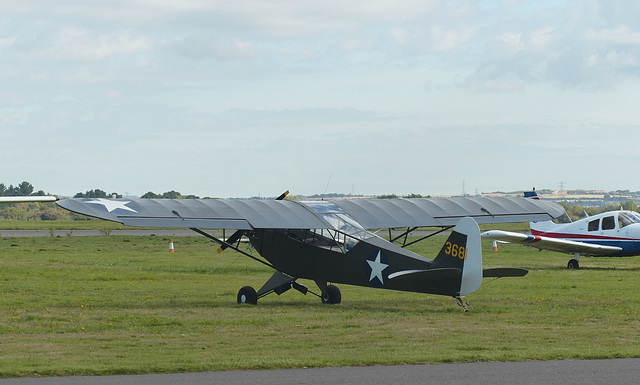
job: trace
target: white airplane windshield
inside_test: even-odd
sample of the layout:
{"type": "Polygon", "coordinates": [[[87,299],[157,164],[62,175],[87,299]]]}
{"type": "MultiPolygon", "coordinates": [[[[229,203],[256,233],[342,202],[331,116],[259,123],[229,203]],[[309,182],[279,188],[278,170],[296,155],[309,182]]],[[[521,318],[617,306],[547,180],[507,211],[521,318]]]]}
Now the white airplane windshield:
{"type": "Polygon", "coordinates": [[[624,212],[620,212],[618,216],[618,220],[620,228],[622,228],[631,224],[638,223],[640,223],[640,214],[634,212],[626,211],[624,212]]]}

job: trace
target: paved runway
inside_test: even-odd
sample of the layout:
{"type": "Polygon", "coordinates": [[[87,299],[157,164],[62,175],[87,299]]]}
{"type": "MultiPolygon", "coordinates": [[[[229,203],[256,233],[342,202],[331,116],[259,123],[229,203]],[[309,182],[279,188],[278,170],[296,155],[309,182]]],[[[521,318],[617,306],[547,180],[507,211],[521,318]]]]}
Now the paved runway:
{"type": "Polygon", "coordinates": [[[634,385],[640,383],[640,357],[630,359],[509,362],[393,366],[297,369],[283,370],[211,372],[157,375],[113,376],[92,377],[88,376],[69,377],[8,379],[0,379],[0,385],[96,385],[129,384],[142,385],[147,384],[160,385],[187,384],[199,385],[210,384],[305,384],[309,385],[346,384],[384,385],[389,384],[443,384],[470,385],[559,384],[568,385],[599,384],[634,385]]]}

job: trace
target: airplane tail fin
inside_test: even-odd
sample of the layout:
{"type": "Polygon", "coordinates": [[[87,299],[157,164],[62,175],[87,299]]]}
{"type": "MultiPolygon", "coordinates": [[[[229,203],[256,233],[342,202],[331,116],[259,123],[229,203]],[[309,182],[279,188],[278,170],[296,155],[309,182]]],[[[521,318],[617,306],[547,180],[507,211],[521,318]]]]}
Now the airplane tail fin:
{"type": "Polygon", "coordinates": [[[459,220],[459,221],[437,256],[434,260],[430,269],[453,268],[462,270],[459,294],[461,296],[475,292],[481,285],[483,273],[482,270],[482,259],[480,233],[477,223],[471,218],[466,217],[459,220]]]}
{"type": "Polygon", "coordinates": [[[540,199],[535,189],[535,187],[533,187],[532,191],[525,191],[524,193],[524,197],[527,198],[536,200],[540,200],[540,199]]]}
{"type": "Polygon", "coordinates": [[[551,221],[549,220],[550,221],[532,222],[529,223],[532,235],[536,235],[540,233],[551,232],[555,230],[555,228],[562,226],[551,221]]]}

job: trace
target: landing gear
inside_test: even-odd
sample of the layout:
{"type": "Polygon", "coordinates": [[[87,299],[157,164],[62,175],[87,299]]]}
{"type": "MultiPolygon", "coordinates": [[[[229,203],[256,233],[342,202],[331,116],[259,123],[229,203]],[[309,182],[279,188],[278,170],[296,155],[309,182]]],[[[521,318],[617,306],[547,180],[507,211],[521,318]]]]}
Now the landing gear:
{"type": "Polygon", "coordinates": [[[249,286],[242,287],[239,291],[237,297],[237,303],[240,304],[246,303],[256,305],[258,300],[263,297],[272,293],[280,295],[293,288],[303,294],[309,293],[321,298],[322,302],[328,304],[337,304],[341,303],[341,293],[338,287],[332,284],[328,284],[322,281],[316,281],[320,290],[321,294],[314,293],[305,286],[297,282],[295,278],[281,272],[276,271],[270,279],[257,291],[253,288],[249,286]]]}
{"type": "Polygon", "coordinates": [[[237,297],[237,303],[240,304],[245,303],[255,305],[257,304],[257,299],[258,299],[256,291],[250,286],[243,286],[239,291],[237,297]]]}
{"type": "Polygon", "coordinates": [[[579,269],[579,263],[577,259],[570,259],[568,263],[567,268],[571,270],[575,269],[579,269]]]}
{"type": "Polygon", "coordinates": [[[327,285],[326,289],[321,298],[323,303],[328,304],[337,304],[341,303],[341,293],[338,287],[332,284],[328,284],[330,285],[327,285]]]}

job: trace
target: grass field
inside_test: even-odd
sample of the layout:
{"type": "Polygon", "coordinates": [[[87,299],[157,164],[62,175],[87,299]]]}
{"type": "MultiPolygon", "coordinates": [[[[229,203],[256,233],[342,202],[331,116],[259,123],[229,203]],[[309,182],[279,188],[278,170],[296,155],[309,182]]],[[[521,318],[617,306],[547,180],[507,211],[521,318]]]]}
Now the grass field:
{"type": "MultiPolygon", "coordinates": [[[[169,239],[162,237],[99,236],[84,237],[0,238],[0,377],[96,374],[157,373],[218,370],[513,360],[640,357],[640,300],[638,293],[640,258],[581,259],[581,270],[567,271],[568,256],[511,245],[500,245],[500,251],[492,252],[490,242],[483,243],[485,267],[514,266],[531,269],[525,278],[486,280],[478,292],[467,296],[472,311],[464,314],[452,298],[341,285],[343,300],[341,305],[323,305],[318,298],[293,291],[260,299],[257,306],[237,306],[236,293],[243,285],[261,286],[271,274],[267,268],[233,252],[215,253],[217,247],[203,237],[173,237],[176,253],[168,253],[169,239]]],[[[413,250],[432,258],[444,240],[443,236],[417,245],[413,250]]],[[[313,282],[301,281],[315,291],[313,282]]]]}

